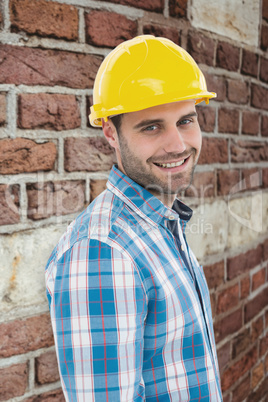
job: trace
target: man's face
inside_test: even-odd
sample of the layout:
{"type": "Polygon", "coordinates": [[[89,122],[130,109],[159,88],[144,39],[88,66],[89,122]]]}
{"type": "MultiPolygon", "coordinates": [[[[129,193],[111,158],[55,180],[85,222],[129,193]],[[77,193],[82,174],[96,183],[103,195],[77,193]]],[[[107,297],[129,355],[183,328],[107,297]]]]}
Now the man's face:
{"type": "Polygon", "coordinates": [[[117,156],[119,169],[136,182],[155,195],[172,194],[176,194],[185,189],[190,185],[192,179],[194,168],[197,162],[201,148],[201,133],[195,109],[195,100],[190,100],[167,104],[149,108],[141,111],[123,114],[120,132],[117,138],[116,152],[117,156]]]}

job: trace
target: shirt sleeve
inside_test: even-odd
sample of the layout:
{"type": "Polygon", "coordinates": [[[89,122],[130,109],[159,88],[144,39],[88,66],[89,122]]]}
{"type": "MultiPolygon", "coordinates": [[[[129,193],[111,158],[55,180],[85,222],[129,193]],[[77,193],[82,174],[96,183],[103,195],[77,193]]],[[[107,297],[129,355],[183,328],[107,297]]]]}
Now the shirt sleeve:
{"type": "Polygon", "coordinates": [[[133,263],[123,251],[117,250],[97,240],[91,240],[85,239],[78,242],[62,256],[55,266],[54,281],[54,287],[50,307],[61,381],[66,400],[74,402],[79,401],[95,402],[114,401],[144,401],[144,387],[142,375],[144,322],[146,315],[146,296],[139,276],[133,263]]]}

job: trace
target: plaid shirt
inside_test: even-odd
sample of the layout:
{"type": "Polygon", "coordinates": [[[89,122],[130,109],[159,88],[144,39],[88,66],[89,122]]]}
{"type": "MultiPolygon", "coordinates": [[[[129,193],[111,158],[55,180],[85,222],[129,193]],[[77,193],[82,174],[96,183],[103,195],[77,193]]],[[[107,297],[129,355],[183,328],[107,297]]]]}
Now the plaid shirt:
{"type": "Polygon", "coordinates": [[[203,271],[186,243],[184,232],[186,224],[191,215],[191,209],[176,200],[175,210],[168,207],[113,166],[106,189],[68,228],[51,255],[46,268],[47,291],[62,385],[66,400],[75,402],[164,401],[182,402],[191,401],[222,401],[218,368],[213,331],[209,293],[203,271]],[[179,222],[175,229],[168,222],[179,222]]]}

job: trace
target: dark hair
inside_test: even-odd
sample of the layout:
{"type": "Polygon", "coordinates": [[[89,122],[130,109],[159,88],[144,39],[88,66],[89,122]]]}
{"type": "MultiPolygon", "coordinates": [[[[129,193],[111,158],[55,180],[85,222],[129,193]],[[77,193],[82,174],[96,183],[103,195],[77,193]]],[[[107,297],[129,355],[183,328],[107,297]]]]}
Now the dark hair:
{"type": "Polygon", "coordinates": [[[115,115],[111,117],[110,118],[110,119],[114,125],[116,129],[118,134],[120,133],[122,120],[123,115],[121,114],[117,115],[115,115]]]}

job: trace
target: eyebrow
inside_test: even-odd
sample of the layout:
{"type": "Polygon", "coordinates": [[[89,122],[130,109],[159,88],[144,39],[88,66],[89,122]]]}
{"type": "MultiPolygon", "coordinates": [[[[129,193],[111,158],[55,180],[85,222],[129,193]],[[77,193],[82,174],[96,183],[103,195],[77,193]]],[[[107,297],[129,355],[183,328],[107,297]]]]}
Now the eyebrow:
{"type": "MultiPolygon", "coordinates": [[[[145,126],[151,125],[159,123],[163,123],[165,121],[162,119],[145,119],[147,120],[143,120],[135,125],[133,128],[135,129],[139,129],[145,126]]],[[[192,112],[190,113],[182,116],[177,120],[183,120],[190,117],[196,117],[197,115],[197,113],[196,112],[192,112]]]]}

